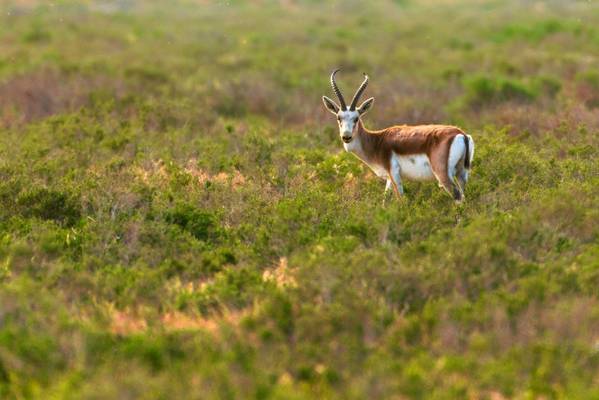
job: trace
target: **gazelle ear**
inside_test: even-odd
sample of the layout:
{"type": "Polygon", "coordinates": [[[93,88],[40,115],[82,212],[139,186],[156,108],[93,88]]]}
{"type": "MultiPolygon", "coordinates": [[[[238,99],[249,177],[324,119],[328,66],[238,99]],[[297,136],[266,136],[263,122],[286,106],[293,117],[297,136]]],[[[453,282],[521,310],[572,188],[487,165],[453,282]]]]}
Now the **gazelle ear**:
{"type": "Polygon", "coordinates": [[[357,112],[361,115],[365,114],[371,107],[374,101],[374,98],[372,97],[363,102],[358,108],[357,112]]]}
{"type": "Polygon", "coordinates": [[[337,115],[338,112],[340,108],[339,107],[334,101],[326,96],[323,96],[322,98],[325,106],[330,112],[336,115],[337,115]]]}

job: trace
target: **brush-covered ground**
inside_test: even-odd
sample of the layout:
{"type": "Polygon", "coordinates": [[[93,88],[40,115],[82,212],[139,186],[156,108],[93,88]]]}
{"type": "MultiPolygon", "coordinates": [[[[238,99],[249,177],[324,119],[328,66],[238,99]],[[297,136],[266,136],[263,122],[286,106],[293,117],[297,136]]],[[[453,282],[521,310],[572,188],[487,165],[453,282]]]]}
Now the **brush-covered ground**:
{"type": "Polygon", "coordinates": [[[7,1],[0,5],[0,399],[506,399],[598,399],[599,392],[599,2],[437,1],[125,2],[7,1]],[[343,152],[334,118],[324,110],[320,97],[331,94],[327,76],[340,65],[339,86],[350,97],[367,70],[372,80],[365,96],[377,97],[364,123],[372,129],[395,123],[452,123],[461,125],[476,140],[476,152],[465,204],[459,207],[434,183],[406,183],[406,198],[383,205],[383,184],[353,156],[343,152]]]}

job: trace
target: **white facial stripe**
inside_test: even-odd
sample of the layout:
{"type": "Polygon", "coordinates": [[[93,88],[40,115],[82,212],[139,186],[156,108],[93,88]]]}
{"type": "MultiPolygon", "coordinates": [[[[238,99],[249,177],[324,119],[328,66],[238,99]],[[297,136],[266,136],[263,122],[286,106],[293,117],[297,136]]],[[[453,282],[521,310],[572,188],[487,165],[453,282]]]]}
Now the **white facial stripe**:
{"type": "Polygon", "coordinates": [[[339,121],[340,135],[343,137],[352,137],[353,132],[356,124],[360,114],[356,111],[339,111],[337,115],[338,115],[339,121]]]}

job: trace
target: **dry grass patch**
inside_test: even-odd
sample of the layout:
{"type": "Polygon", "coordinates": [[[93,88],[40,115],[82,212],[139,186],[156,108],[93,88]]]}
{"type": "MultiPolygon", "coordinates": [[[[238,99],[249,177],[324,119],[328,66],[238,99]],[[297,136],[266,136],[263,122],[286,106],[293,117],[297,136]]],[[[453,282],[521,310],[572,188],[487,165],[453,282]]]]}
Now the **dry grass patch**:
{"type": "Polygon", "coordinates": [[[127,309],[110,311],[110,332],[116,335],[124,336],[140,334],[156,329],[168,332],[187,331],[203,331],[217,336],[223,326],[236,329],[239,327],[244,318],[254,315],[256,312],[255,306],[251,306],[240,310],[224,309],[219,312],[207,317],[196,314],[177,311],[169,311],[159,315],[158,317],[142,316],[143,311],[135,311],[127,309]]]}
{"type": "Polygon", "coordinates": [[[120,96],[124,89],[124,84],[117,79],[98,76],[88,76],[83,74],[67,75],[52,69],[43,69],[10,78],[0,84],[0,126],[10,127],[18,126],[55,115],[75,110],[89,104],[91,93],[99,90],[113,92],[115,96],[120,96]]]}
{"type": "Polygon", "coordinates": [[[287,257],[281,257],[278,264],[273,268],[267,269],[263,272],[262,277],[263,281],[268,282],[272,282],[276,284],[278,288],[293,287],[291,288],[297,287],[297,281],[293,275],[293,271],[289,268],[288,263],[287,257]]]}

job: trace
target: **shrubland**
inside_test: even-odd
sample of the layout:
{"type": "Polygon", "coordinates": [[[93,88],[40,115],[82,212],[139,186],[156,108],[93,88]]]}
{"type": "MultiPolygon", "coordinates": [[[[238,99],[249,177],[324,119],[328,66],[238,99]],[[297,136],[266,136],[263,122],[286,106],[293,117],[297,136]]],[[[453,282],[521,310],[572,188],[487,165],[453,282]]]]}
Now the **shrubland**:
{"type": "Polygon", "coordinates": [[[148,2],[7,1],[0,9],[0,398],[234,399],[379,398],[588,399],[599,397],[599,162],[599,9],[594,2],[438,1],[358,1],[148,2]],[[350,96],[365,70],[372,77],[368,93],[377,99],[365,122],[371,129],[397,123],[457,123],[475,138],[476,151],[465,203],[459,207],[433,183],[406,183],[406,197],[383,203],[383,183],[352,156],[343,152],[334,120],[324,109],[319,96],[330,93],[327,76],[338,65],[340,87],[350,96]]]}

